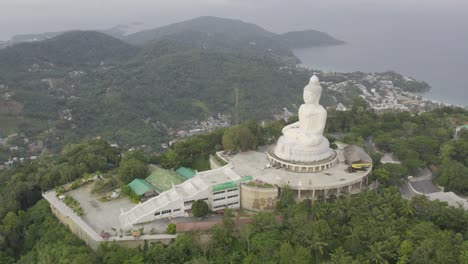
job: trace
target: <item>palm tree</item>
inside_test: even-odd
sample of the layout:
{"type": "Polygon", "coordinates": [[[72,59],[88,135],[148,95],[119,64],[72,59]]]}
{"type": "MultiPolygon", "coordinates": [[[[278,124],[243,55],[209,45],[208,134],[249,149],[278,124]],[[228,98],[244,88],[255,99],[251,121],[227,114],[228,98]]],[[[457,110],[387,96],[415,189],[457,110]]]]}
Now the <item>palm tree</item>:
{"type": "Polygon", "coordinates": [[[309,237],[306,242],[309,246],[311,249],[315,251],[316,261],[316,263],[320,263],[319,261],[319,257],[324,254],[323,253],[324,247],[328,245],[328,244],[320,240],[322,240],[315,232],[310,239],[309,237]]]}
{"type": "Polygon", "coordinates": [[[353,259],[349,254],[349,253],[345,251],[342,247],[336,248],[334,252],[330,254],[331,261],[329,262],[332,264],[347,264],[351,263],[353,259]]]}
{"type": "Polygon", "coordinates": [[[407,216],[413,216],[415,212],[413,207],[411,203],[408,201],[403,201],[403,204],[401,206],[399,211],[402,215],[407,216]]]}
{"type": "Polygon", "coordinates": [[[374,243],[368,247],[369,249],[368,254],[367,252],[368,259],[372,262],[370,263],[382,264],[386,264],[389,262],[384,258],[382,250],[383,252],[383,250],[380,244],[376,243],[374,243]]]}
{"type": "Polygon", "coordinates": [[[383,264],[390,263],[386,260],[395,257],[395,254],[388,248],[384,242],[376,242],[374,243],[368,247],[370,249],[369,250],[367,254],[368,259],[373,263],[379,264],[383,264]]]}

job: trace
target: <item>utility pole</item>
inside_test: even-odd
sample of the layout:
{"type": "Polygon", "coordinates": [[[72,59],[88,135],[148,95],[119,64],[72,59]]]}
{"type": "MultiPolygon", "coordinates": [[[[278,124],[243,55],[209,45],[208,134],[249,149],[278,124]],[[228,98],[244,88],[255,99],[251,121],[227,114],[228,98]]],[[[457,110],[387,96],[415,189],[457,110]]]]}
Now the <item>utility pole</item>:
{"type": "Polygon", "coordinates": [[[236,97],[235,112],[235,124],[237,125],[239,122],[239,118],[238,107],[239,93],[238,88],[237,86],[235,90],[236,92],[236,97]]]}

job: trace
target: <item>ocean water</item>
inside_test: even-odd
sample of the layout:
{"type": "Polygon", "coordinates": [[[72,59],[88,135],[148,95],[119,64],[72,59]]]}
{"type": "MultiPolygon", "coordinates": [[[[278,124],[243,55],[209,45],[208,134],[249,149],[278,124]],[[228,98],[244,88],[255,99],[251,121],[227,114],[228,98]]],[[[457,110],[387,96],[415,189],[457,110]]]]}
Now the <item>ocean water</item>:
{"type": "Polygon", "coordinates": [[[373,72],[379,72],[391,70],[416,79],[426,81],[432,88],[430,92],[423,94],[425,98],[462,106],[468,106],[468,34],[460,35],[461,31],[445,32],[441,34],[434,34],[430,31],[415,31],[411,33],[404,30],[396,30],[386,34],[382,32],[366,32],[359,34],[350,34],[344,39],[348,43],[343,45],[293,50],[305,66],[325,71],[348,72],[356,71],[373,72]]]}

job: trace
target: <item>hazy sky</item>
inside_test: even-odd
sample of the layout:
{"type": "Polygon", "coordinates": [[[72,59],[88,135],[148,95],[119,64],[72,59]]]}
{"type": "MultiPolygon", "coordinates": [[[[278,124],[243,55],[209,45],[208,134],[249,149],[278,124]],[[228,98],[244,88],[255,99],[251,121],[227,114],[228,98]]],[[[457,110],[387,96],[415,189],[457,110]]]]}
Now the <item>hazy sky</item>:
{"type": "Polygon", "coordinates": [[[359,28],[363,30],[376,30],[390,28],[395,24],[404,24],[410,26],[424,26],[429,29],[433,26],[450,27],[458,25],[466,32],[467,28],[468,0],[281,0],[123,0],[0,0],[0,39],[7,39],[15,34],[36,33],[74,29],[95,29],[108,28],[118,24],[127,24],[133,22],[143,22],[146,27],[154,27],[203,15],[209,15],[241,19],[248,22],[252,22],[272,31],[279,32],[301,29],[317,29],[330,32],[336,35],[346,37],[353,28],[359,28]]]}

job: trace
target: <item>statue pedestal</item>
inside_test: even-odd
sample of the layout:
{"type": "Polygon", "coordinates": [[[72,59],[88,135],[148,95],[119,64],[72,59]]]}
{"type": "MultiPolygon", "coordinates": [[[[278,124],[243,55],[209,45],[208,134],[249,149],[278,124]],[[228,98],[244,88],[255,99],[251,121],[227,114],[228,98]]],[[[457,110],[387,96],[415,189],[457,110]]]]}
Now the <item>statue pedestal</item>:
{"type": "Polygon", "coordinates": [[[333,150],[329,146],[329,141],[325,137],[321,136],[314,140],[318,142],[312,145],[304,144],[299,139],[299,141],[294,138],[290,138],[285,136],[281,136],[278,141],[276,146],[274,150],[274,154],[281,159],[286,160],[292,162],[298,162],[309,163],[327,159],[333,154],[333,150]]]}
{"type": "Polygon", "coordinates": [[[329,152],[328,153],[327,158],[311,162],[303,162],[286,160],[279,157],[275,154],[275,149],[279,146],[277,145],[271,147],[267,152],[267,156],[269,161],[272,166],[283,168],[289,171],[296,172],[310,173],[311,172],[320,172],[326,170],[339,163],[337,153],[333,150],[328,148],[329,152]]]}

